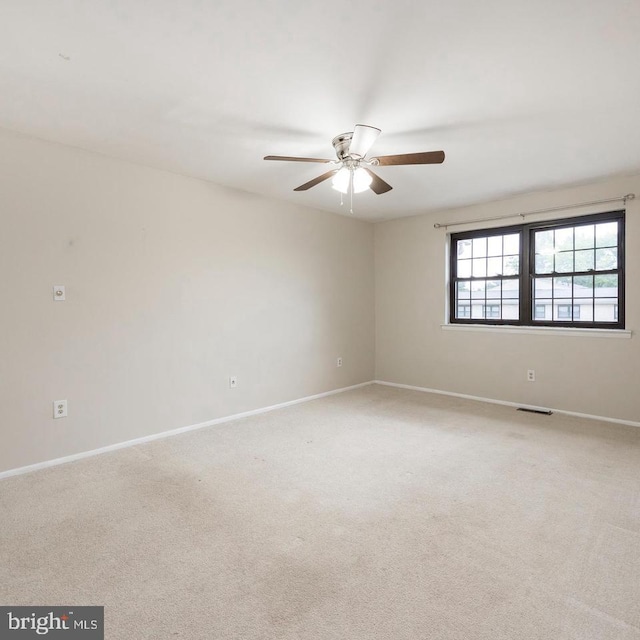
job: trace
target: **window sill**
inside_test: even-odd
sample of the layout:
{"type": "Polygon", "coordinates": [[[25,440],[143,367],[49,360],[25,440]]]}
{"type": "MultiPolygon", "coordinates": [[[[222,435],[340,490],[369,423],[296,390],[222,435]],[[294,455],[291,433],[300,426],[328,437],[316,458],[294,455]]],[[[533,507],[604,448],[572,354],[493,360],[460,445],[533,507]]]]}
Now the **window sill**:
{"type": "Polygon", "coordinates": [[[444,324],[440,326],[442,330],[453,331],[492,332],[512,334],[535,335],[555,335],[577,337],[587,337],[629,339],[632,337],[632,331],[628,330],[610,329],[576,328],[572,327],[568,328],[562,327],[539,327],[504,325],[464,324],[444,324]]]}

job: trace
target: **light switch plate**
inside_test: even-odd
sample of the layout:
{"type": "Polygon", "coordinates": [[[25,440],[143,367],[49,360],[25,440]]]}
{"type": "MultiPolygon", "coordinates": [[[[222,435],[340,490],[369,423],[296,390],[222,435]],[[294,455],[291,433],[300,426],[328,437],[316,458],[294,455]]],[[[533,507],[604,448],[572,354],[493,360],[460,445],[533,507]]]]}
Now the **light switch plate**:
{"type": "Polygon", "coordinates": [[[66,297],[65,285],[53,285],[53,299],[56,301],[65,301],[66,297]]]}

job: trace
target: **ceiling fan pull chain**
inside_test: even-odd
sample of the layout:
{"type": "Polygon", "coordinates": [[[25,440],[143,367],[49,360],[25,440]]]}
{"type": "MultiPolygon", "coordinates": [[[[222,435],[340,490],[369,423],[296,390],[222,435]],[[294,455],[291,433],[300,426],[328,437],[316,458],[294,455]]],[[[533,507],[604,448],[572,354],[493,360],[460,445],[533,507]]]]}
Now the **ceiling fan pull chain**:
{"type": "Polygon", "coordinates": [[[349,188],[350,198],[350,214],[353,214],[353,170],[351,170],[350,189],[349,188]]]}

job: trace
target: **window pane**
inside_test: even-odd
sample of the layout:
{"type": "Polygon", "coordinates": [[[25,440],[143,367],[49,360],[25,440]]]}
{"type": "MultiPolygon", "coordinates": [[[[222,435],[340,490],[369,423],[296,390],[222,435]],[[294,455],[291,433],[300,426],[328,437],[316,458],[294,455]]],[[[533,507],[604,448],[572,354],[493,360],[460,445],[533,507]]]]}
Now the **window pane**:
{"type": "Polygon", "coordinates": [[[535,298],[550,298],[552,294],[552,286],[553,278],[535,278],[533,283],[533,287],[534,291],[533,293],[535,298]]]}
{"type": "Polygon", "coordinates": [[[610,275],[603,275],[595,276],[594,281],[594,291],[596,297],[618,297],[618,277],[615,273],[610,275]]]}
{"type": "Polygon", "coordinates": [[[486,280],[486,297],[489,301],[489,299],[501,299],[501,284],[500,280],[486,280]]]}
{"type": "Polygon", "coordinates": [[[496,304],[492,304],[488,305],[485,305],[485,319],[499,319],[501,316],[501,309],[500,305],[496,304]]]}
{"type": "Polygon", "coordinates": [[[618,226],[618,222],[607,222],[607,223],[596,224],[596,247],[617,247],[618,226]]]}
{"type": "Polygon", "coordinates": [[[552,320],[552,300],[543,298],[535,298],[534,301],[534,320],[552,320]]]}
{"type": "Polygon", "coordinates": [[[494,236],[488,238],[487,256],[501,256],[503,252],[502,249],[502,236],[494,236]]]}
{"type": "Polygon", "coordinates": [[[487,263],[486,258],[474,258],[472,262],[473,262],[473,270],[472,275],[475,277],[486,277],[486,273],[487,263]]]}
{"type": "Polygon", "coordinates": [[[534,233],[535,252],[543,255],[553,255],[554,251],[553,230],[547,230],[545,231],[538,231],[534,233]]]}
{"type": "Polygon", "coordinates": [[[535,254],[535,273],[538,274],[553,273],[553,255],[541,254],[535,254]]]}
{"type": "Polygon", "coordinates": [[[486,236],[481,238],[474,238],[472,241],[473,245],[472,249],[474,258],[483,257],[487,256],[487,240],[486,236]]]}
{"type": "Polygon", "coordinates": [[[473,305],[472,306],[472,318],[475,319],[484,319],[484,305],[480,304],[475,304],[473,305]]]}
{"type": "Polygon", "coordinates": [[[471,316],[471,309],[470,305],[466,304],[458,304],[456,317],[459,318],[470,318],[471,316]]]}
{"type": "Polygon", "coordinates": [[[490,276],[502,275],[502,257],[490,257],[487,261],[487,276],[492,277],[490,276]]]}
{"type": "Polygon", "coordinates": [[[516,233],[503,236],[504,246],[504,254],[507,255],[515,254],[519,254],[520,250],[520,234],[516,233]]]}
{"type": "Polygon", "coordinates": [[[503,302],[502,309],[502,320],[519,320],[519,305],[517,300],[507,300],[503,302]]]}
{"type": "Polygon", "coordinates": [[[555,259],[555,271],[559,273],[565,273],[574,271],[573,264],[574,252],[563,252],[556,254],[555,259]]]}
{"type": "Polygon", "coordinates": [[[546,315],[546,311],[547,305],[545,304],[535,304],[535,308],[534,313],[535,315],[535,319],[545,319],[546,315]]]}
{"type": "Polygon", "coordinates": [[[579,302],[579,318],[574,317],[574,320],[578,320],[581,322],[594,322],[593,305],[593,299],[586,300],[582,300],[574,301],[575,302],[579,302]]]}
{"type": "Polygon", "coordinates": [[[592,307],[593,309],[592,301],[583,301],[579,304],[574,304],[573,309],[573,318],[574,322],[591,322],[593,318],[592,317],[592,307]]]}
{"type": "Polygon", "coordinates": [[[519,280],[510,279],[508,280],[502,280],[502,298],[519,298],[519,280]]]}
{"type": "Polygon", "coordinates": [[[503,268],[502,273],[504,276],[517,275],[519,274],[519,256],[515,255],[509,255],[504,257],[503,262],[503,268]]]}
{"type": "Polygon", "coordinates": [[[562,299],[554,301],[557,303],[554,306],[554,315],[553,319],[559,321],[571,321],[572,317],[572,310],[571,299],[562,299]]]}
{"type": "Polygon", "coordinates": [[[485,281],[475,281],[471,283],[472,287],[472,299],[483,299],[484,301],[485,295],[485,281]]]}
{"type": "Polygon", "coordinates": [[[612,269],[617,269],[618,265],[617,252],[617,248],[596,249],[596,270],[600,271],[612,269]]]}
{"type": "Polygon", "coordinates": [[[573,242],[573,227],[568,228],[561,228],[555,230],[555,242],[554,249],[556,252],[561,251],[570,251],[574,249],[573,242]]]}
{"type": "Polygon", "coordinates": [[[463,240],[459,240],[457,243],[457,257],[460,258],[467,259],[471,258],[471,248],[472,244],[470,239],[463,240]]]}
{"type": "Polygon", "coordinates": [[[593,298],[593,276],[576,276],[573,280],[573,294],[574,298],[593,298]]]}
{"type": "Polygon", "coordinates": [[[595,320],[601,322],[613,322],[617,321],[617,300],[613,299],[597,299],[595,306],[595,320]]]}
{"type": "Polygon", "coordinates": [[[595,241],[595,229],[594,225],[585,225],[576,227],[575,232],[575,250],[584,249],[590,249],[594,247],[595,241]]]}
{"type": "Polygon", "coordinates": [[[579,272],[584,271],[593,270],[594,266],[594,251],[590,249],[591,250],[581,250],[575,252],[575,271],[579,272]]]}
{"type": "Polygon", "coordinates": [[[457,284],[457,295],[458,299],[470,299],[470,281],[459,281],[457,284]]]}
{"type": "Polygon", "coordinates": [[[457,265],[457,276],[459,277],[466,278],[471,277],[471,260],[458,260],[457,265]]]}
{"type": "Polygon", "coordinates": [[[572,277],[557,277],[553,279],[553,298],[571,297],[572,293],[572,277]]]}

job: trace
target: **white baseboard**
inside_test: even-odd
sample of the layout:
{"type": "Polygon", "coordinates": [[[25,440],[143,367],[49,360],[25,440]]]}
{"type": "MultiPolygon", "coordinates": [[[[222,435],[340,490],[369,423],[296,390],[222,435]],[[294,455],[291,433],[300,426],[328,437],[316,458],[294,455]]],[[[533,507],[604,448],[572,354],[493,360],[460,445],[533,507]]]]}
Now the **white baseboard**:
{"type": "Polygon", "coordinates": [[[520,408],[524,408],[539,411],[551,411],[555,413],[588,419],[608,422],[636,427],[640,427],[640,422],[613,418],[612,417],[600,416],[546,407],[530,405],[482,397],[459,393],[410,385],[388,382],[387,381],[375,380],[375,384],[436,394],[461,398],[488,403],[520,408]]]}
{"type": "Polygon", "coordinates": [[[191,431],[229,422],[243,418],[261,414],[290,406],[341,393],[373,384],[374,380],[346,387],[337,389],[265,407],[223,417],[192,425],[158,433],[71,455],[0,472],[0,480],[14,476],[24,474],[90,457],[133,446],[177,435],[191,431]]]}
{"type": "Polygon", "coordinates": [[[640,422],[613,418],[512,402],[435,389],[378,380],[370,381],[309,396],[261,408],[210,420],[208,421],[146,436],[71,455],[0,472],[0,480],[10,477],[24,474],[129,447],[228,422],[264,413],[294,405],[360,388],[374,384],[448,396],[513,407],[519,407],[536,410],[551,411],[559,414],[626,425],[640,428],[640,422]]]}

